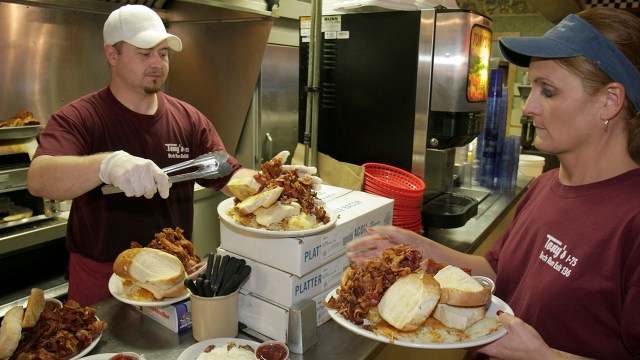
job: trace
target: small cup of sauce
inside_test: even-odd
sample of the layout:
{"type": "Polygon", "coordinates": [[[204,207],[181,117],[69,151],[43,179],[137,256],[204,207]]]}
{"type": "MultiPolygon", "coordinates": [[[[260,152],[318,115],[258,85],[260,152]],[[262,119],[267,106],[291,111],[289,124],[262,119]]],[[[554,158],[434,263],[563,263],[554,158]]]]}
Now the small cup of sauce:
{"type": "Polygon", "coordinates": [[[289,355],[289,350],[285,343],[276,341],[268,341],[260,344],[255,351],[256,359],[261,360],[284,360],[288,359],[289,355]]]}
{"type": "Polygon", "coordinates": [[[138,354],[131,352],[122,352],[124,353],[119,353],[114,355],[107,360],[144,360],[144,358],[139,356],[138,354]]]}
{"type": "Polygon", "coordinates": [[[479,283],[484,287],[490,288],[491,289],[491,293],[493,294],[495,289],[495,283],[490,278],[482,276],[471,276],[479,283]]]}

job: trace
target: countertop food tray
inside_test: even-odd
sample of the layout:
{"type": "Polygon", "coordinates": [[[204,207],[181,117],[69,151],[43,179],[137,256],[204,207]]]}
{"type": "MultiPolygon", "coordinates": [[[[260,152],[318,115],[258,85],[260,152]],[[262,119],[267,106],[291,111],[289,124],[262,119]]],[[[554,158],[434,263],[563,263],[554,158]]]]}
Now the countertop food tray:
{"type": "Polygon", "coordinates": [[[32,138],[38,135],[42,125],[30,125],[28,126],[2,127],[0,127],[0,140],[26,139],[32,138]]]}
{"type": "Polygon", "coordinates": [[[469,219],[477,215],[478,205],[478,201],[474,198],[464,195],[448,193],[443,193],[434,197],[430,198],[425,197],[422,210],[422,218],[423,226],[427,227],[444,228],[454,228],[463,226],[469,219]]]}

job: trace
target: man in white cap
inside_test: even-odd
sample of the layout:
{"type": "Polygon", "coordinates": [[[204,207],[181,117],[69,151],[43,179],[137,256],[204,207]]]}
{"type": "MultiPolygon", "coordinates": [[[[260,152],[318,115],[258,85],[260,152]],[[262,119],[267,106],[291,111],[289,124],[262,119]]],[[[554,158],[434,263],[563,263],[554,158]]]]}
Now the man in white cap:
{"type": "MultiPolygon", "coordinates": [[[[131,240],[146,246],[164,228],[183,228],[185,237],[191,238],[193,219],[193,181],[172,184],[170,197],[168,177],[160,168],[193,159],[200,155],[225,148],[212,123],[194,107],[160,91],[169,73],[169,50],[182,51],[182,42],[178,37],[167,32],[161,19],[154,11],[144,5],[126,5],[111,13],[104,25],[104,54],[111,70],[111,79],[108,87],[73,101],[53,114],[39,137],[39,146],[29,169],[28,186],[32,195],[55,199],[73,199],[67,230],[66,244],[70,254],[68,270],[69,288],[68,297],[86,306],[110,296],[108,281],[112,274],[112,263],[120,252],[130,247],[131,240]],[[100,188],[105,184],[111,184],[123,190],[123,194],[103,195],[100,188]]],[[[231,175],[215,180],[198,180],[199,184],[229,193],[225,187],[231,177],[251,176],[255,171],[242,168],[234,157],[228,159],[233,170],[231,175]]]]}

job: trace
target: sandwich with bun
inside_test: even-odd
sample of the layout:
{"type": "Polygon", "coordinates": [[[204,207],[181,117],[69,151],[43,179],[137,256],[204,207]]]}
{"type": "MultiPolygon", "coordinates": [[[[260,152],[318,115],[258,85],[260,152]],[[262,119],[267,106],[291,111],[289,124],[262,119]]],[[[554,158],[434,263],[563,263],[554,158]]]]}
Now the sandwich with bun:
{"type": "Polygon", "coordinates": [[[485,318],[487,306],[491,300],[491,289],[482,285],[467,273],[459,268],[451,265],[448,265],[437,273],[433,278],[439,283],[441,290],[441,296],[438,304],[435,308],[432,316],[442,322],[445,326],[461,330],[465,330],[478,321],[485,318]]]}
{"type": "Polygon", "coordinates": [[[466,272],[459,268],[452,265],[448,265],[432,276],[421,270],[399,278],[387,290],[382,297],[378,307],[380,317],[397,329],[403,331],[410,331],[415,330],[431,316],[441,322],[448,327],[464,331],[479,320],[485,318],[486,312],[486,305],[491,301],[491,290],[481,285],[466,272]]]}
{"type": "Polygon", "coordinates": [[[369,260],[365,265],[352,264],[343,274],[340,287],[336,291],[336,295],[330,297],[323,303],[351,322],[390,339],[414,342],[458,342],[483,337],[498,330],[503,327],[496,317],[486,317],[486,312],[492,298],[492,290],[490,286],[485,286],[472,277],[469,270],[441,263],[432,259],[422,260],[422,252],[406,243],[384,250],[381,257],[369,260]]]}
{"type": "Polygon", "coordinates": [[[140,300],[161,300],[167,297],[178,297],[187,293],[187,289],[184,285],[184,281],[187,276],[182,262],[175,256],[160,250],[151,248],[132,248],[124,251],[118,255],[113,265],[113,270],[116,275],[125,280],[123,283],[124,288],[128,290],[129,295],[134,298],[140,300]],[[154,297],[152,298],[145,298],[146,292],[139,289],[144,289],[154,297]]]}
{"type": "Polygon", "coordinates": [[[230,180],[227,185],[234,197],[233,200],[234,206],[227,210],[227,214],[237,223],[249,227],[277,231],[308,230],[329,222],[329,217],[318,199],[313,188],[314,182],[312,177],[308,175],[300,176],[296,170],[288,170],[283,167],[282,159],[277,157],[262,164],[260,172],[252,177],[238,178],[230,180]]]}
{"type": "Polygon", "coordinates": [[[384,294],[378,306],[378,310],[380,317],[397,329],[403,331],[412,331],[417,329],[425,322],[439,302],[441,294],[440,286],[433,276],[419,269],[417,272],[402,277],[395,281],[384,294]]]}

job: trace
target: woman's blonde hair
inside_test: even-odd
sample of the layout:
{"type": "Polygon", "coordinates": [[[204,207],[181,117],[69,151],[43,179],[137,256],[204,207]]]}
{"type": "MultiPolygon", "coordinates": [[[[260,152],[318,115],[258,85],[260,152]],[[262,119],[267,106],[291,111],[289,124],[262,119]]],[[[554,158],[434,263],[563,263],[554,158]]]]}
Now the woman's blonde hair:
{"type": "MultiPolygon", "coordinates": [[[[628,11],[599,7],[595,7],[577,14],[600,32],[610,41],[640,70],[640,18],[628,11]]],[[[558,58],[559,63],[570,72],[582,79],[586,93],[592,95],[613,81],[610,77],[598,68],[594,62],[584,57],[558,58]]],[[[623,111],[628,133],[628,151],[631,157],[636,163],[640,164],[640,109],[635,109],[633,104],[627,97],[623,111]]]]}

